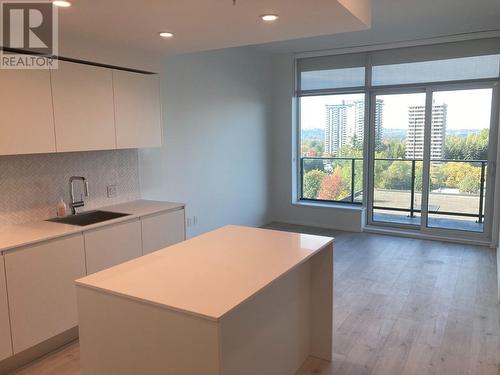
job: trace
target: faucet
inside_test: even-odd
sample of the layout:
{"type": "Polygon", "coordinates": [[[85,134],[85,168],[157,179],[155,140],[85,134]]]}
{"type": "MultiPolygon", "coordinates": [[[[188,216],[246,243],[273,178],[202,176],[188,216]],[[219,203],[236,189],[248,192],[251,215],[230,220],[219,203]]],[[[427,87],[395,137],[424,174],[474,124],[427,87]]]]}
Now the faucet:
{"type": "Polygon", "coordinates": [[[82,194],[79,201],[75,201],[74,194],[74,181],[78,180],[83,182],[83,184],[85,197],[89,197],[89,193],[88,182],[85,177],[77,176],[73,176],[69,178],[70,198],[71,202],[70,205],[71,211],[73,215],[76,215],[77,211],[75,210],[80,207],[83,207],[85,204],[83,200],[83,196],[82,194]]]}

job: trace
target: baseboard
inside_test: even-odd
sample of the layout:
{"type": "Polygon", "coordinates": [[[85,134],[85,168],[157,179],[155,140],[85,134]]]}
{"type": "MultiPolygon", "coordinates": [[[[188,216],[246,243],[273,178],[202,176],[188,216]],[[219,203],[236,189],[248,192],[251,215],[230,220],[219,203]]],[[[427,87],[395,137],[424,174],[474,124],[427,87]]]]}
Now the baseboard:
{"type": "Polygon", "coordinates": [[[0,375],[6,375],[36,360],[41,358],[66,345],[73,342],[78,339],[78,327],[75,327],[58,335],[35,346],[8,358],[0,362],[0,375]]]}
{"type": "Polygon", "coordinates": [[[328,230],[337,231],[357,233],[361,233],[362,231],[358,229],[355,229],[351,227],[335,226],[326,226],[323,224],[318,224],[309,222],[305,223],[305,222],[286,220],[287,221],[277,220],[272,220],[265,224],[263,227],[275,223],[282,224],[286,224],[302,226],[328,230]]]}
{"type": "Polygon", "coordinates": [[[362,232],[370,233],[388,235],[400,237],[420,239],[423,240],[428,240],[445,242],[456,243],[479,246],[491,247],[491,243],[487,241],[476,240],[472,239],[457,238],[431,235],[420,233],[416,231],[407,231],[394,228],[383,228],[372,226],[365,226],[362,232]]]}

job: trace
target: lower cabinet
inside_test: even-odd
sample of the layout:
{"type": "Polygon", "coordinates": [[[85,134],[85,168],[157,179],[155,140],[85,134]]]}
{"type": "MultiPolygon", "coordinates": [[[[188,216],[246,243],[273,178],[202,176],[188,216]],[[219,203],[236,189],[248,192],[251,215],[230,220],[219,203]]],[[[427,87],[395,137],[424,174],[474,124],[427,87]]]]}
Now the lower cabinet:
{"type": "Polygon", "coordinates": [[[85,261],[83,236],[80,234],[66,237],[36,245],[16,249],[5,253],[5,263],[13,347],[14,355],[59,334],[77,325],[77,312],[74,280],[85,276],[85,261]]]}
{"type": "Polygon", "coordinates": [[[141,223],[139,219],[84,232],[86,257],[87,263],[87,273],[90,274],[106,269],[124,262],[142,256],[141,227],[141,223]]]}
{"type": "Polygon", "coordinates": [[[7,251],[0,255],[0,361],[34,346],[78,325],[75,287],[73,281],[88,274],[94,273],[185,240],[184,209],[175,211],[164,212],[129,221],[107,226],[77,234],[7,251]]]}
{"type": "Polygon", "coordinates": [[[142,218],[142,232],[143,254],[145,255],[185,240],[185,218],[184,209],[181,210],[166,212],[145,217],[142,218]]]}
{"type": "Polygon", "coordinates": [[[10,325],[8,307],[7,297],[6,282],[4,270],[4,258],[0,253],[0,361],[8,357],[12,356],[12,347],[10,325]]]}

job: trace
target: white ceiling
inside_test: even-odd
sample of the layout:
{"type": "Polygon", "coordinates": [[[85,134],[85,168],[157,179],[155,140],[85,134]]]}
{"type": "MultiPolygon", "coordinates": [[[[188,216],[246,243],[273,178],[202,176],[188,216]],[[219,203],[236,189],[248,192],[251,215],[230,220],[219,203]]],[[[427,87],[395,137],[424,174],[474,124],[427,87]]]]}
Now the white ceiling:
{"type": "Polygon", "coordinates": [[[72,7],[59,10],[59,31],[63,45],[63,50],[68,49],[68,42],[84,39],[88,42],[124,46],[128,48],[168,55],[197,51],[257,44],[368,29],[370,22],[370,0],[237,0],[235,7],[232,0],[107,0],[103,1],[89,0],[72,0],[72,7]],[[281,17],[276,23],[264,24],[259,16],[266,13],[277,13],[281,17]],[[174,39],[165,40],[158,37],[158,31],[172,31],[175,35],[174,39]]]}
{"type": "Polygon", "coordinates": [[[266,44],[258,46],[272,52],[299,52],[367,45],[438,37],[459,34],[500,29],[500,0],[372,0],[372,26],[370,30],[294,40],[266,44]]]}

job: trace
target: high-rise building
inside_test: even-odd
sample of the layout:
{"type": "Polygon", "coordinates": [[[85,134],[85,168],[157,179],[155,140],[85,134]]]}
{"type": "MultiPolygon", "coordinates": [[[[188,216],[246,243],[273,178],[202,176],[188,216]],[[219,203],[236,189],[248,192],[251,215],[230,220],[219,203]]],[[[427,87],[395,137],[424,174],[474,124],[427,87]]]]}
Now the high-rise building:
{"type": "MultiPolygon", "coordinates": [[[[359,145],[363,145],[365,124],[365,102],[362,100],[356,100],[354,101],[344,101],[340,104],[326,105],[325,108],[326,112],[325,131],[325,153],[329,155],[338,156],[338,152],[343,145],[353,145],[355,140],[359,145]]],[[[375,129],[376,127],[376,144],[380,143],[382,138],[383,118],[383,107],[384,103],[382,99],[377,99],[376,104],[375,129]]]]}
{"type": "Polygon", "coordinates": [[[353,105],[352,102],[343,101],[342,104],[326,105],[325,107],[326,111],[325,132],[325,153],[329,155],[337,155],[340,148],[347,143],[348,126],[348,114],[353,105]]]}
{"type": "Polygon", "coordinates": [[[375,126],[375,147],[378,151],[379,150],[381,143],[382,145],[383,137],[383,130],[384,108],[384,101],[381,99],[377,99],[375,105],[376,106],[375,111],[375,120],[374,118],[375,126]]]}
{"type": "MultiPolygon", "coordinates": [[[[406,158],[413,159],[423,159],[424,151],[425,121],[425,106],[408,106],[408,130],[406,144],[406,158]]],[[[432,111],[431,134],[431,159],[443,159],[444,154],[447,119],[447,103],[437,104],[433,103],[432,111]]]]}

